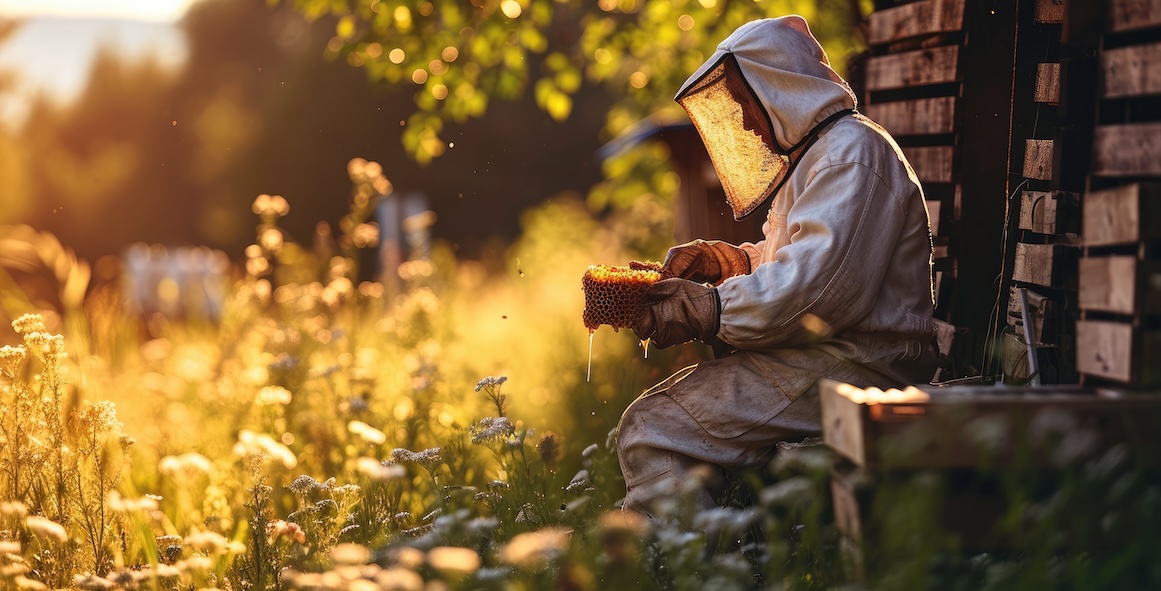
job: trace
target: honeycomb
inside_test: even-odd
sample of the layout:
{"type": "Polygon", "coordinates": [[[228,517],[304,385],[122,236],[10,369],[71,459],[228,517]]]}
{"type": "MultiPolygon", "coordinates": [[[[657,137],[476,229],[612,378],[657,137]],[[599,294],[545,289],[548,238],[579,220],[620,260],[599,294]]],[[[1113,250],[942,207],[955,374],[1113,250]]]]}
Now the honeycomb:
{"type": "Polygon", "coordinates": [[[665,277],[660,263],[631,261],[628,266],[595,265],[588,267],[582,279],[582,287],[585,297],[585,308],[583,312],[583,320],[585,325],[591,332],[604,323],[616,329],[628,327],[644,313],[646,295],[650,286],[665,277]]]}

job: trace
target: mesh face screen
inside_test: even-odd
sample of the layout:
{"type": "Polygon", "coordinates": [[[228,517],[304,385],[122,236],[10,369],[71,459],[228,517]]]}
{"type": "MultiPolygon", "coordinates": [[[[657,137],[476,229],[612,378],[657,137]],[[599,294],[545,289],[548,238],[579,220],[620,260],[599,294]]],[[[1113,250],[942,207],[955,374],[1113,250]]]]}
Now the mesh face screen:
{"type": "Polygon", "coordinates": [[[753,97],[732,60],[726,59],[677,100],[689,115],[702,138],[736,219],[740,219],[751,212],[767,199],[787,171],[787,159],[772,150],[773,134],[763,108],[753,97]]]}

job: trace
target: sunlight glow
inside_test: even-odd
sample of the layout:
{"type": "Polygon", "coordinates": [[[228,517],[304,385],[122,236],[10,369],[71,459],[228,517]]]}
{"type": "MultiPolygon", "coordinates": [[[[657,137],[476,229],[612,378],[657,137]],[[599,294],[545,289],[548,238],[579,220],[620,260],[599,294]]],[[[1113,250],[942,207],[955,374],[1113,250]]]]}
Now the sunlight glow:
{"type": "Polygon", "coordinates": [[[114,18],[158,22],[173,22],[181,18],[196,0],[0,0],[0,15],[11,18],[46,16],[84,18],[114,18]]]}

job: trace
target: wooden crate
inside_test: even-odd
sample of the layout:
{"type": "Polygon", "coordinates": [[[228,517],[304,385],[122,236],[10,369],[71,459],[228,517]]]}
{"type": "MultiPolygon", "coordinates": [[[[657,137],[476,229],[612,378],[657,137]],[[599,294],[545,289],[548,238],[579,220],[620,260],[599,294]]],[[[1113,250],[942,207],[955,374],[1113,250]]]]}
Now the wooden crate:
{"type": "Polygon", "coordinates": [[[951,45],[923,49],[867,58],[867,90],[875,91],[931,85],[956,81],[959,52],[959,46],[951,45]]]}
{"type": "Polygon", "coordinates": [[[889,102],[869,105],[866,109],[867,116],[884,127],[894,136],[945,134],[951,133],[954,129],[955,97],[938,97],[932,98],[889,102]]]}
{"type": "Polygon", "coordinates": [[[956,31],[962,29],[964,12],[964,0],[922,0],[920,1],[874,12],[870,18],[868,40],[871,45],[880,45],[917,37],[956,31]]]}
{"type": "Polygon", "coordinates": [[[1092,174],[1096,176],[1131,177],[1144,176],[1161,176],[1161,123],[1133,123],[1131,124],[1098,126],[1094,129],[1092,174]]]}
{"type": "Polygon", "coordinates": [[[952,146],[931,146],[929,147],[902,147],[903,152],[919,179],[924,182],[952,182],[952,168],[954,151],[952,146]]]}
{"type": "Polygon", "coordinates": [[[1025,463],[1030,467],[1054,467],[1068,460],[1067,452],[1056,447],[1062,437],[1083,437],[1093,454],[1123,442],[1141,465],[1161,467],[1161,395],[1105,391],[1077,386],[1053,386],[1049,388],[992,386],[922,387],[918,389],[929,398],[914,397],[894,402],[870,402],[866,391],[830,379],[820,383],[823,440],[832,450],[856,466],[869,470],[959,469],[995,468],[1025,463]]]}
{"type": "Polygon", "coordinates": [[[1076,325],[1077,344],[1076,349],[1076,370],[1082,374],[1143,387],[1151,387],[1161,383],[1161,332],[1139,329],[1129,322],[1090,320],[1079,320],[1076,325]]]}
{"type": "Polygon", "coordinates": [[[1083,243],[1088,247],[1132,244],[1161,235],[1161,183],[1135,183],[1111,189],[1086,193],[1083,203],[1083,243]]]}
{"type": "Polygon", "coordinates": [[[1043,103],[1055,105],[1059,103],[1060,83],[1060,63],[1040,63],[1037,67],[1037,73],[1033,101],[1039,103],[1043,103]]]}
{"type": "Polygon", "coordinates": [[[1118,32],[1139,29],[1161,25],[1161,0],[1109,0],[1109,30],[1118,32]]]}
{"type": "Polygon", "coordinates": [[[1023,170],[1023,177],[1040,180],[1051,180],[1053,176],[1053,160],[1054,140],[1028,139],[1025,143],[1023,170]]]}
{"type": "Polygon", "coordinates": [[[1020,229],[1041,234],[1063,234],[1075,231],[1077,205],[1080,199],[1076,193],[1057,191],[1048,192],[1042,191],[1022,191],[1019,224],[1020,229]]]}
{"type": "Polygon", "coordinates": [[[1100,56],[1099,72],[1100,82],[1100,96],[1107,98],[1118,98],[1161,94],[1161,43],[1131,46],[1103,51],[1100,56]]]}
{"type": "Polygon", "coordinates": [[[1108,312],[1127,315],[1140,315],[1161,314],[1161,285],[1156,285],[1154,278],[1161,277],[1161,264],[1157,261],[1142,261],[1131,255],[1084,256],[1079,260],[1078,303],[1081,310],[1108,312]]]}
{"type": "Polygon", "coordinates": [[[1074,287],[1075,273],[1074,265],[1076,248],[1060,244],[1042,244],[1016,243],[1012,277],[1013,281],[1041,286],[1063,288],[1074,287]]]}

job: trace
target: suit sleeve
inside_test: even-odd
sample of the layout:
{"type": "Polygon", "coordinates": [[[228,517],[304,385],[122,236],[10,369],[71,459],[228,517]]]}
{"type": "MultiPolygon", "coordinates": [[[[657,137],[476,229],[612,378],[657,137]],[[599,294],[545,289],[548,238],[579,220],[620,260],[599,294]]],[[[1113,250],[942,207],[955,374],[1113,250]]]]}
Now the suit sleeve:
{"type": "Polygon", "coordinates": [[[764,261],[749,274],[729,279],[718,287],[722,306],[719,339],[740,349],[769,348],[802,344],[813,336],[802,324],[808,314],[822,319],[835,334],[852,326],[867,315],[873,307],[907,214],[901,200],[894,195],[875,171],[861,163],[845,163],[829,166],[818,171],[798,196],[787,215],[790,243],[778,250],[774,260],[764,261]]]}

